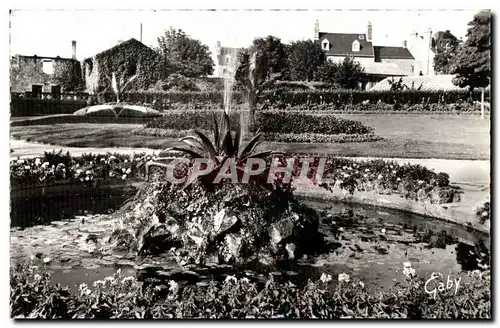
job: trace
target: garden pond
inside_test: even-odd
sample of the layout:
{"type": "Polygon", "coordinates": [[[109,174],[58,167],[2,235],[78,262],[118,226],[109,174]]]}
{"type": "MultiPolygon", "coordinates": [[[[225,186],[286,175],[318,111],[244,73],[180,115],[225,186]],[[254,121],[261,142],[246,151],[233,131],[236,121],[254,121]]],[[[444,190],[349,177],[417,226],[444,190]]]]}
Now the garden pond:
{"type": "Polygon", "coordinates": [[[215,265],[208,267],[189,265],[180,268],[165,256],[138,256],[119,251],[107,242],[117,222],[110,214],[126,202],[137,190],[132,186],[119,185],[96,188],[77,186],[60,186],[11,192],[11,264],[22,262],[31,257],[39,268],[50,273],[53,282],[73,288],[84,282],[90,285],[94,281],[114,274],[119,267],[122,274],[135,276],[142,281],[163,284],[172,279],[182,283],[206,284],[211,279],[222,280],[229,275],[243,276],[264,283],[271,273],[276,280],[286,279],[300,285],[311,279],[318,279],[323,273],[332,275],[334,284],[339,274],[344,273],[362,280],[368,288],[388,288],[403,278],[403,262],[411,262],[418,275],[429,278],[434,271],[454,277],[467,276],[466,271],[478,269],[489,262],[490,247],[489,236],[454,224],[405,212],[357,204],[335,203],[309,199],[300,199],[321,214],[320,229],[333,246],[329,252],[312,257],[277,262],[270,266],[255,264],[243,267],[227,265],[215,265]]]}

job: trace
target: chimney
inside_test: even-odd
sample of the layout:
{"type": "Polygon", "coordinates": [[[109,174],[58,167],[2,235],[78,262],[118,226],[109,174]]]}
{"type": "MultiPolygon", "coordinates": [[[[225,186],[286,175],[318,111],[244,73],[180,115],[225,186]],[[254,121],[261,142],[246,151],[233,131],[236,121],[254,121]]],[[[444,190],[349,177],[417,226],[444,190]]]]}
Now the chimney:
{"type": "Polygon", "coordinates": [[[367,33],[367,42],[372,42],[372,23],[370,22],[368,22],[367,33]]]}
{"type": "Polygon", "coordinates": [[[75,59],[76,59],[76,42],[74,39],[72,42],[72,58],[75,59]]]}
{"type": "Polygon", "coordinates": [[[403,43],[403,48],[407,48],[407,40],[404,40],[403,43]]]}
{"type": "Polygon", "coordinates": [[[316,18],[316,21],[314,25],[314,40],[319,40],[319,22],[316,18]]]}

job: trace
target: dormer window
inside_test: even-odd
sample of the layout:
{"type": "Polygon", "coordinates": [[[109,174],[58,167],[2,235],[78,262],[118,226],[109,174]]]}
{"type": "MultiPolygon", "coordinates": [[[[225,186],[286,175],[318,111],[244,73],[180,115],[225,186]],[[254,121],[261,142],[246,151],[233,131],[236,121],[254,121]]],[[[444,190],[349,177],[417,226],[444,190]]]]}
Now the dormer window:
{"type": "Polygon", "coordinates": [[[362,40],[364,39],[364,35],[359,35],[359,39],[362,40]]]}
{"type": "Polygon", "coordinates": [[[359,52],[360,50],[360,44],[356,39],[352,44],[352,51],[355,52],[359,52]]]}
{"type": "Polygon", "coordinates": [[[329,44],[328,40],[324,39],[326,40],[323,40],[322,45],[322,49],[325,50],[329,50],[329,44]]]}

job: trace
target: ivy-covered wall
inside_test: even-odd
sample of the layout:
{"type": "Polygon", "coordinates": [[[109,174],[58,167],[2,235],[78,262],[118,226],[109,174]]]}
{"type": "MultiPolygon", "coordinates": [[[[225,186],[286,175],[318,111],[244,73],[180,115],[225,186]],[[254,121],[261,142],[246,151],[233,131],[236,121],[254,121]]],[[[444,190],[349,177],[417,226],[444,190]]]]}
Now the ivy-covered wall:
{"type": "Polygon", "coordinates": [[[125,79],[137,74],[137,78],[132,83],[130,90],[145,90],[156,83],[159,80],[166,76],[167,70],[167,66],[162,57],[158,55],[155,51],[133,38],[96,55],[94,57],[85,59],[83,67],[83,75],[86,80],[86,86],[88,91],[92,93],[93,85],[97,83],[96,92],[111,92],[111,77],[113,72],[115,72],[118,80],[125,72],[125,79]]]}
{"type": "Polygon", "coordinates": [[[13,56],[10,62],[10,88],[11,92],[32,92],[32,85],[42,85],[43,92],[51,92],[51,87],[57,85],[61,86],[61,92],[70,92],[84,90],[84,83],[82,75],[81,64],[75,59],[55,57],[19,56],[13,56]],[[44,61],[52,64],[52,72],[48,74],[43,70],[44,61]]]}

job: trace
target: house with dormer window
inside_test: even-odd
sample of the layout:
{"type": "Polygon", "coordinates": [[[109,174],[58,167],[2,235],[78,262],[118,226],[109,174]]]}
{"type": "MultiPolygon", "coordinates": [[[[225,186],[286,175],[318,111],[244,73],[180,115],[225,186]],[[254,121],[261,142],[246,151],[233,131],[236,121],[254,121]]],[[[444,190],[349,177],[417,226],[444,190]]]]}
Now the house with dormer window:
{"type": "Polygon", "coordinates": [[[368,23],[366,33],[337,33],[321,32],[319,29],[319,22],[316,20],[314,38],[325,52],[327,59],[332,62],[341,62],[348,56],[353,57],[356,62],[359,62],[364,69],[366,75],[361,87],[367,89],[382,80],[388,77],[398,77],[414,75],[415,63],[415,59],[408,49],[406,40],[401,47],[390,46],[374,45],[373,36],[373,27],[371,23],[368,23]]]}

